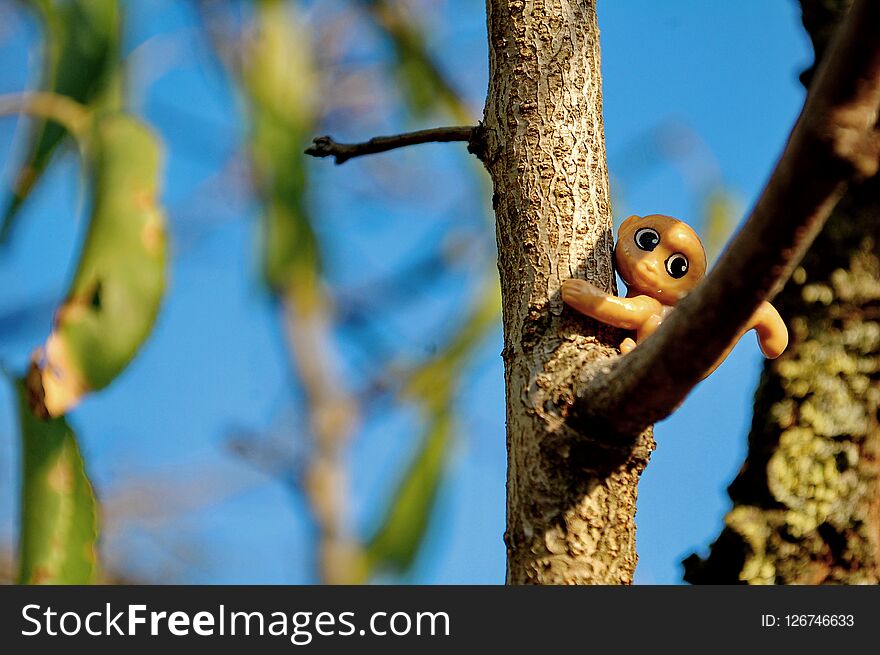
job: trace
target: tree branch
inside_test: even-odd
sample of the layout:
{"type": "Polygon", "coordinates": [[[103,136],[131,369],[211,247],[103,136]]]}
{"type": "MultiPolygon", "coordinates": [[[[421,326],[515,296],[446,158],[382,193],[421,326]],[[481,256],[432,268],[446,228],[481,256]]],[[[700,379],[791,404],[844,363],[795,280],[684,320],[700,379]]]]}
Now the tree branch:
{"type": "Polygon", "coordinates": [[[591,379],[581,381],[569,420],[598,422],[623,435],[635,435],[647,426],[671,414],[736,338],[760,303],[776,294],[808,248],[849,184],[874,176],[880,163],[880,140],[877,127],[880,108],[880,42],[875,31],[880,22],[880,1],[861,0],[853,6],[819,70],[785,150],[747,222],[729,246],[711,275],[673,311],[657,332],[626,356],[602,365],[591,379]]]}
{"type": "Polygon", "coordinates": [[[316,157],[334,157],[337,165],[342,164],[351,158],[379,153],[399,148],[431,142],[454,142],[459,141],[468,142],[468,152],[478,153],[479,126],[454,126],[433,128],[390,136],[375,137],[365,142],[348,144],[335,142],[330,136],[316,137],[310,147],[305,150],[306,154],[316,157]]]}

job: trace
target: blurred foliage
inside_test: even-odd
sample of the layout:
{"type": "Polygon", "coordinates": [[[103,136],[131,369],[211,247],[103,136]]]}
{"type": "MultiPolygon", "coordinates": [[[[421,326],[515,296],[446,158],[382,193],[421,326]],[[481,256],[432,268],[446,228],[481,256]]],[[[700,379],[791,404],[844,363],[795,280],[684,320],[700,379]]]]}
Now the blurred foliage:
{"type": "Polygon", "coordinates": [[[30,583],[80,584],[93,581],[96,566],[97,512],[95,500],[75,438],[64,416],[87,393],[107,387],[126,367],[150,333],[165,287],[166,237],[164,215],[158,204],[162,174],[160,142],[141,121],[119,111],[121,12],[117,3],[104,0],[45,0],[26,3],[38,13],[44,29],[43,75],[36,93],[6,105],[17,106],[34,117],[24,160],[3,221],[4,235],[66,134],[74,136],[83,155],[91,207],[86,236],[66,298],[55,314],[54,327],[44,347],[35,351],[26,379],[19,384],[23,473],[19,556],[20,580],[30,583]]]}
{"type": "Polygon", "coordinates": [[[367,546],[368,563],[372,569],[406,572],[412,565],[427,531],[437,495],[445,471],[454,432],[454,408],[455,392],[463,370],[474,351],[497,324],[500,304],[500,291],[494,276],[489,276],[477,294],[472,308],[448,344],[438,355],[410,373],[403,384],[403,394],[421,407],[426,427],[419,450],[405,471],[378,528],[367,546]]]}
{"type": "Polygon", "coordinates": [[[419,449],[392,496],[379,528],[369,541],[366,550],[368,567],[373,572],[387,570],[403,573],[409,570],[413,563],[426,533],[446,464],[453,429],[451,412],[447,405],[429,418],[428,427],[419,449]]]}
{"type": "Polygon", "coordinates": [[[19,584],[87,584],[93,582],[96,570],[97,504],[74,433],[64,418],[43,421],[35,417],[28,406],[23,382],[18,382],[23,470],[21,510],[19,584]]]}
{"type": "Polygon", "coordinates": [[[287,337],[291,365],[306,397],[304,422],[309,426],[310,454],[299,489],[306,497],[318,534],[317,543],[318,575],[321,582],[338,583],[352,582],[361,577],[358,552],[350,547],[345,531],[347,476],[340,458],[353,424],[354,408],[346,396],[345,381],[338,378],[330,363],[336,359],[335,348],[329,336],[329,301],[321,277],[321,256],[309,203],[309,179],[302,147],[314,133],[318,109],[317,98],[318,76],[312,61],[311,41],[293,5],[280,0],[255,0],[247,29],[242,35],[242,57],[227,57],[227,63],[240,84],[250,121],[247,145],[253,168],[255,192],[260,209],[263,279],[283,308],[281,313],[287,337]]]}
{"type": "Polygon", "coordinates": [[[301,289],[316,285],[319,272],[318,246],[307,204],[308,178],[303,146],[313,136],[316,117],[316,73],[312,64],[308,36],[296,20],[290,7],[280,0],[260,0],[256,5],[252,28],[248,36],[239,74],[249,107],[251,136],[249,146],[254,165],[257,190],[264,205],[262,216],[263,264],[266,282],[273,291],[282,296],[289,291],[294,280],[304,282],[296,285],[301,289]]]}
{"type": "Polygon", "coordinates": [[[702,238],[709,262],[715,261],[734,230],[738,219],[742,215],[741,208],[731,189],[720,185],[714,187],[704,194],[702,205],[702,219],[700,223],[702,227],[702,238]]]}
{"type": "MultiPolygon", "coordinates": [[[[25,0],[26,4],[38,15],[44,30],[43,51],[43,73],[39,89],[61,95],[86,105],[99,105],[109,100],[114,94],[112,79],[116,71],[121,35],[121,13],[116,0],[25,0]]],[[[27,154],[18,174],[13,192],[0,219],[0,244],[6,241],[21,207],[49,164],[53,154],[65,136],[65,127],[39,116],[33,121],[26,149],[27,154]]]]}
{"type": "Polygon", "coordinates": [[[417,24],[406,12],[405,3],[382,0],[359,0],[390,40],[395,54],[394,72],[411,112],[418,118],[422,118],[440,109],[459,123],[468,124],[473,122],[472,114],[441,68],[426,49],[426,40],[423,27],[417,24]]]}
{"type": "Polygon", "coordinates": [[[87,236],[70,289],[55,318],[55,326],[42,351],[36,354],[28,378],[32,409],[42,417],[59,417],[77,404],[85,393],[104,388],[123,371],[150,334],[165,287],[166,236],[164,216],[158,202],[161,168],[160,146],[151,132],[139,121],[120,113],[98,115],[86,138],[85,147],[91,175],[92,207],[87,236]]]}
{"type": "MultiPolygon", "coordinates": [[[[425,425],[420,447],[405,470],[378,526],[366,547],[368,565],[375,571],[389,570],[404,574],[411,568],[428,529],[436,498],[442,482],[455,434],[455,393],[463,368],[483,341],[498,325],[500,318],[500,291],[493,261],[487,258],[487,266],[473,292],[473,309],[452,333],[446,346],[435,356],[402,377],[402,396],[420,407],[425,425]]],[[[473,114],[439,64],[428,51],[424,29],[407,11],[406,3],[377,0],[359,0],[391,43],[394,52],[393,73],[411,114],[418,119],[436,114],[447,115],[457,123],[468,124],[475,122],[473,114]]],[[[485,172],[477,165],[477,173],[485,184],[485,172]]]]}
{"type": "Polygon", "coordinates": [[[494,277],[487,277],[481,288],[478,284],[470,310],[443,350],[435,357],[408,375],[403,385],[404,395],[412,399],[424,407],[430,415],[436,413],[442,408],[447,406],[458,382],[462,368],[490,330],[496,326],[501,302],[499,286],[495,282],[494,277]]]}
{"type": "MultiPolygon", "coordinates": [[[[291,309],[285,315],[294,334],[314,323],[315,315],[329,311],[321,268],[321,249],[309,204],[310,183],[307,167],[316,165],[304,157],[301,151],[315,133],[321,106],[317,94],[321,84],[321,71],[312,62],[309,39],[297,19],[292,5],[278,0],[253,1],[252,27],[242,37],[246,45],[240,60],[233,54],[240,48],[215,38],[215,44],[240,82],[250,118],[249,150],[253,162],[256,192],[262,208],[263,265],[266,284],[291,309]]],[[[480,294],[479,310],[451,337],[449,345],[435,358],[417,367],[405,383],[405,399],[425,407],[425,435],[418,453],[404,471],[375,534],[364,546],[365,560],[356,549],[350,553],[358,561],[350,568],[368,576],[388,568],[404,574],[412,565],[430,520],[436,494],[442,479],[453,431],[453,391],[464,362],[497,322],[500,303],[496,293],[485,306],[485,294],[480,294]]],[[[434,112],[446,113],[464,122],[469,114],[464,103],[426,51],[424,37],[398,4],[366,1],[363,5],[395,46],[394,75],[404,90],[409,112],[418,117],[434,112]]],[[[345,442],[346,436],[339,432],[312,435],[326,465],[340,455],[327,440],[345,442]]],[[[309,376],[309,359],[294,351],[292,359],[300,377],[309,376]]],[[[313,510],[326,522],[328,499],[312,498],[313,510]]],[[[311,392],[311,412],[318,410],[322,402],[311,392]]],[[[304,379],[305,388],[320,389],[314,380],[304,379]]],[[[494,290],[497,286],[493,269],[487,273],[494,290]]],[[[329,363],[333,359],[331,352],[317,355],[329,363]]],[[[322,425],[312,426],[320,433],[322,425]]]]}

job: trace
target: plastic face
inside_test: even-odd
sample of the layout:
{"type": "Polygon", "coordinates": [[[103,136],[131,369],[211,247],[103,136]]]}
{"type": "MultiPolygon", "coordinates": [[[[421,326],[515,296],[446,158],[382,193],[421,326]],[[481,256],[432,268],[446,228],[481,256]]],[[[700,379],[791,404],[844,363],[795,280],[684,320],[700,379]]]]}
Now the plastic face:
{"type": "Polygon", "coordinates": [[[667,305],[672,305],[692,290],[705,274],[707,266],[706,255],[699,237],[688,225],[672,217],[656,214],[643,217],[630,215],[619,227],[615,255],[618,272],[627,285],[630,295],[638,294],[648,295],[667,305]]]}

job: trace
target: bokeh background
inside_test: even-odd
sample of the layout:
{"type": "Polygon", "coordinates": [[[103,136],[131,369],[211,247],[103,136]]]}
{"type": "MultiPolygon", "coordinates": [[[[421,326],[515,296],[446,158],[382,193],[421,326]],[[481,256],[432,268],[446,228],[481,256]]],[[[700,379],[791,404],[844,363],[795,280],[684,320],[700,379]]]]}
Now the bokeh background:
{"type": "MultiPolygon", "coordinates": [[[[291,333],[289,305],[264,272],[267,195],[255,166],[255,125],[260,109],[247,82],[248,50],[266,34],[252,27],[265,2],[129,0],[124,5],[125,107],[149,123],[165,144],[164,197],[172,243],[170,283],[154,333],[131,366],[109,388],[91,396],[69,416],[101,504],[101,569],[103,579],[164,583],[307,583],[320,581],[314,499],[304,488],[304,474],[314,456],[314,408],[291,333]]],[[[316,288],[327,303],[315,356],[354,417],[338,456],[348,481],[342,495],[345,529],[354,541],[387,550],[369,576],[375,582],[500,584],[504,578],[504,398],[489,179],[460,144],[422,146],[334,165],[328,160],[292,160],[290,175],[302,177],[302,216],[315,236],[316,288]]],[[[795,1],[783,0],[738,2],[619,0],[599,3],[606,133],[616,222],[633,213],[668,213],[694,224],[715,254],[760,190],[784,144],[805,94],[796,77],[812,59],[795,1]]],[[[435,125],[478,121],[487,85],[485,8],[479,0],[318,0],[281,3],[285,30],[273,56],[289,57],[292,46],[307,62],[285,78],[289,103],[308,108],[309,120],[292,138],[304,149],[312,135],[327,134],[348,141],[435,125]]],[[[656,426],[657,449],[639,487],[637,583],[677,584],[681,579],[680,559],[717,535],[728,500],[724,491],[743,459],[761,353],[750,335],[673,417],[656,426]]],[[[0,251],[0,359],[7,374],[19,374],[47,334],[76,260],[90,201],[75,148],[64,148],[27,202],[9,241],[0,251]]],[[[20,1],[0,0],[0,94],[17,93],[39,84],[43,41],[40,22],[20,1]]],[[[0,548],[8,580],[16,549],[20,476],[18,424],[14,392],[6,379],[0,386],[0,548]]],[[[18,172],[27,142],[26,120],[0,116],[0,151],[5,192],[18,172]]]]}

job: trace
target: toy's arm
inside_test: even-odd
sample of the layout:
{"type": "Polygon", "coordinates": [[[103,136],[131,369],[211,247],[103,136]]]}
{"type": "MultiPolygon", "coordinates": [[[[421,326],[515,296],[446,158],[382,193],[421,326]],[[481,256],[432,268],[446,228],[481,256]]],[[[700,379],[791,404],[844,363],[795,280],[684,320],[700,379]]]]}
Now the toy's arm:
{"type": "Polygon", "coordinates": [[[570,279],[562,283],[561,292],[564,302],[580,312],[602,322],[619,328],[631,330],[639,329],[642,325],[652,314],[654,308],[650,303],[650,299],[638,297],[634,298],[622,298],[607,293],[586,281],[578,279],[570,279]]]}
{"type": "Polygon", "coordinates": [[[788,334],[787,327],[776,309],[769,302],[764,301],[754,313],[746,327],[742,330],[737,338],[724,352],[718,359],[712,368],[705,374],[704,378],[716,370],[725,359],[738,341],[748,330],[755,329],[760,347],[766,358],[775,359],[784,351],[788,344],[788,334]]]}
{"type": "Polygon", "coordinates": [[[788,344],[788,332],[785,324],[777,310],[768,302],[764,300],[752,317],[749,328],[755,328],[760,347],[766,358],[775,359],[784,351],[788,344]]]}

